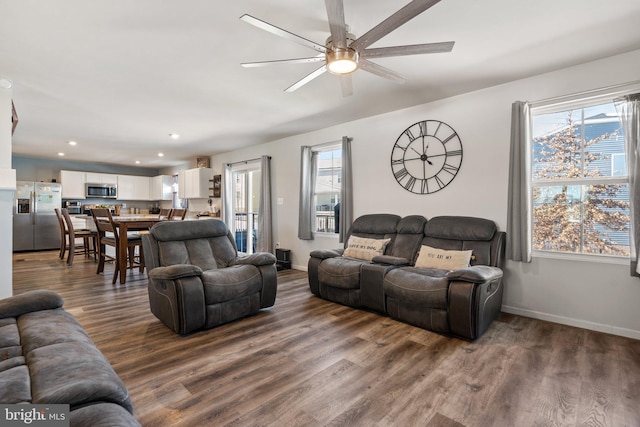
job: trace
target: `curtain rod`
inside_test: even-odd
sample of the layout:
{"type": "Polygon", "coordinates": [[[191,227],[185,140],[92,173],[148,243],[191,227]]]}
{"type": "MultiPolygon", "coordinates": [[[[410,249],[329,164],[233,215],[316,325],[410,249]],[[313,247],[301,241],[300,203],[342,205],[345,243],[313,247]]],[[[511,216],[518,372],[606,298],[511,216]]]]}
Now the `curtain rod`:
{"type": "Polygon", "coordinates": [[[575,99],[591,96],[598,96],[610,94],[613,92],[614,95],[622,94],[627,91],[640,90],[640,80],[636,80],[631,82],[613,85],[596,89],[588,90],[576,93],[549,98],[530,102],[529,104],[531,108],[534,108],[541,105],[548,105],[557,104],[565,102],[569,102],[575,99]]]}
{"type": "MultiPolygon", "coordinates": [[[[261,158],[256,158],[247,160],[239,161],[231,163],[225,163],[229,166],[232,166],[238,164],[243,164],[241,163],[247,164],[247,163],[261,160],[263,158],[259,157],[261,158]]],[[[268,159],[271,159],[271,156],[267,156],[268,159]]]]}
{"type": "MultiPolygon", "coordinates": [[[[322,148],[330,146],[337,145],[342,143],[342,139],[337,140],[327,142],[308,146],[312,148],[312,149],[317,148],[322,148]]],[[[351,137],[347,137],[350,141],[354,139],[351,137]]]]}

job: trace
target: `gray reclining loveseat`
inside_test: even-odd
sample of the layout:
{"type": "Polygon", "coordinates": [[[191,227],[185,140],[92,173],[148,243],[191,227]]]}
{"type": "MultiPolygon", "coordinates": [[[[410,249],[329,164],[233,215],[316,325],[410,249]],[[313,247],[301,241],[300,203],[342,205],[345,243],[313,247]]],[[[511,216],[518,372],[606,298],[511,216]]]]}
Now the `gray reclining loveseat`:
{"type": "Polygon", "coordinates": [[[505,233],[498,231],[495,222],[481,218],[452,216],[434,217],[428,221],[422,216],[401,217],[388,214],[371,214],[357,218],[348,233],[343,249],[311,251],[308,267],[310,291],[319,297],[353,307],[372,310],[423,328],[472,340],[481,336],[500,312],[502,301],[505,233]],[[350,236],[362,238],[357,244],[373,252],[364,255],[352,250],[354,246],[350,236]],[[460,256],[459,265],[452,269],[446,262],[451,257],[454,261],[460,256]]]}
{"type": "Polygon", "coordinates": [[[272,307],[276,299],[277,281],[276,258],[272,253],[259,253],[246,256],[238,256],[235,240],[224,222],[216,219],[208,219],[196,221],[165,221],[155,224],[148,233],[142,236],[145,261],[149,279],[148,287],[151,312],[173,331],[184,335],[195,330],[211,328],[259,312],[261,308],[272,307]]]}

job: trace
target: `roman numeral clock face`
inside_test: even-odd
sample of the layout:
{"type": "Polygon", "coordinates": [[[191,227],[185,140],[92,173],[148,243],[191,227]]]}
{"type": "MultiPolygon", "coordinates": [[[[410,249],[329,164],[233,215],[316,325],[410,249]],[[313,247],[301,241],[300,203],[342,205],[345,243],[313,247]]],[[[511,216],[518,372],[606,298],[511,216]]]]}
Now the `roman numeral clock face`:
{"type": "Polygon", "coordinates": [[[401,186],[412,193],[421,194],[428,194],[436,192],[444,188],[454,179],[458,172],[462,161],[462,145],[459,137],[455,130],[445,123],[434,120],[426,120],[417,123],[406,129],[398,138],[393,148],[391,156],[391,167],[395,178],[401,186]]]}

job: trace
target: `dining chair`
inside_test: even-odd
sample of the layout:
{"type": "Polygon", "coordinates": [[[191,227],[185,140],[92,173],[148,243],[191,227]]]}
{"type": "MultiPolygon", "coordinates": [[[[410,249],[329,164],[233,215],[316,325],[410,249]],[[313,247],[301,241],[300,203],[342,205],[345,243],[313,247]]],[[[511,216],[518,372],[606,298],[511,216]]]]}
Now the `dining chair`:
{"type": "Polygon", "coordinates": [[[142,244],[140,235],[132,233],[127,235],[127,250],[124,254],[120,253],[120,239],[118,226],[115,223],[109,209],[100,208],[90,209],[98,232],[99,250],[98,254],[99,260],[96,274],[101,274],[104,270],[104,265],[106,261],[114,261],[114,272],[111,284],[115,284],[117,279],[119,270],[118,266],[122,263],[128,264],[128,268],[132,268],[138,265],[140,273],[144,271],[144,258],[142,250],[142,244]],[[112,246],[115,250],[115,256],[106,255],[106,246],[112,246]],[[135,255],[136,247],[138,250],[138,256],[135,255]]]}
{"type": "Polygon", "coordinates": [[[173,209],[172,209],[170,214],[169,217],[170,220],[175,220],[179,219],[182,220],[186,217],[187,209],[181,209],[175,208],[173,209]]]}
{"type": "Polygon", "coordinates": [[[67,247],[67,237],[68,233],[61,213],[59,208],[55,208],[54,210],[58,220],[61,234],[61,239],[59,257],[60,259],[64,259],[67,247]]]}
{"type": "Polygon", "coordinates": [[[160,219],[169,219],[171,213],[171,209],[163,208],[164,209],[160,209],[159,216],[160,219]]]}
{"type": "Polygon", "coordinates": [[[97,231],[84,228],[80,229],[76,229],[73,224],[71,217],[66,208],[61,208],[61,214],[64,220],[64,225],[66,225],[66,236],[68,236],[68,246],[67,265],[72,266],[75,254],[84,254],[86,258],[92,255],[96,258],[97,239],[98,235],[97,231]],[[76,239],[83,239],[83,247],[76,247],[76,239]]]}

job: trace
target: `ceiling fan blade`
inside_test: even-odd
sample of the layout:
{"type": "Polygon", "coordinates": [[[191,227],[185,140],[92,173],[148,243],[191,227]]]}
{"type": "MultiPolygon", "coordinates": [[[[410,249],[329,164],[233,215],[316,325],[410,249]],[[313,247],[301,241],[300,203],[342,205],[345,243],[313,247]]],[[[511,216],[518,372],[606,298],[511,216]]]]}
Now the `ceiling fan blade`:
{"type": "Polygon", "coordinates": [[[327,66],[325,64],[289,87],[284,92],[292,92],[296,90],[322,74],[327,71],[327,66]]]}
{"type": "Polygon", "coordinates": [[[327,12],[331,35],[334,46],[340,48],[347,48],[346,29],[343,2],[342,0],[325,0],[325,4],[327,12]]]}
{"type": "Polygon", "coordinates": [[[413,0],[402,8],[390,16],[349,45],[355,50],[360,51],[366,48],[413,18],[439,2],[441,0],[413,0]]]}
{"type": "Polygon", "coordinates": [[[371,73],[388,79],[398,83],[404,83],[407,79],[403,76],[387,68],[367,60],[368,59],[361,58],[358,63],[359,68],[360,68],[371,73]]]}
{"type": "Polygon", "coordinates": [[[327,52],[325,46],[323,46],[307,39],[280,28],[266,22],[247,14],[243,14],[240,19],[256,27],[301,45],[309,47],[321,53],[327,52]]]}
{"type": "Polygon", "coordinates": [[[455,42],[451,41],[449,42],[429,43],[412,45],[366,49],[361,52],[361,58],[377,58],[410,55],[424,54],[441,53],[446,53],[452,51],[455,42]]]}
{"type": "Polygon", "coordinates": [[[351,74],[340,75],[341,87],[343,97],[347,97],[353,95],[353,91],[352,80],[351,74]]]}
{"type": "Polygon", "coordinates": [[[315,57],[299,58],[293,59],[273,60],[256,62],[242,63],[240,65],[246,68],[267,66],[276,64],[287,63],[302,63],[325,62],[325,55],[320,55],[315,57]]]}

